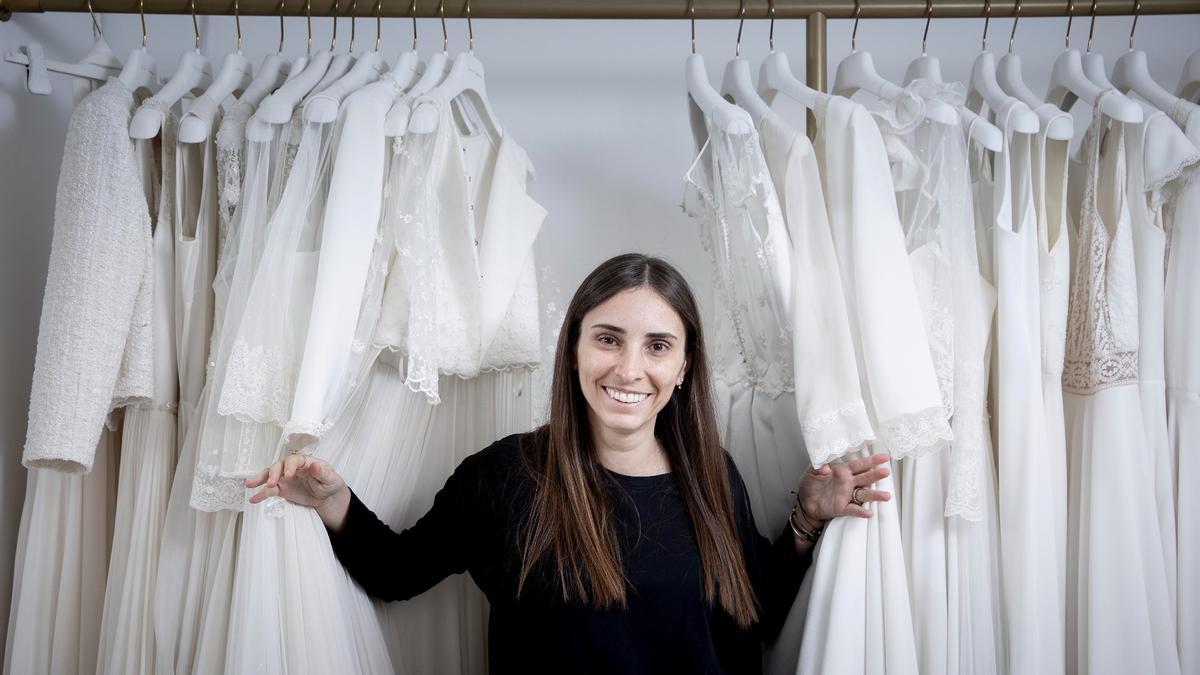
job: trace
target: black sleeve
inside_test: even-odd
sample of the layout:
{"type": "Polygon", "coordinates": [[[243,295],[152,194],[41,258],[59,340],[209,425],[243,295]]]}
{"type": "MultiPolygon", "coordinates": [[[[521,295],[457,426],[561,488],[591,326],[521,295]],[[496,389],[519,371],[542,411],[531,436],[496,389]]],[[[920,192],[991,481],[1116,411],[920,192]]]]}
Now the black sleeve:
{"type": "Polygon", "coordinates": [[[387,601],[409,599],[429,589],[448,576],[466,571],[473,554],[471,547],[474,515],[478,498],[473,488],[478,482],[472,478],[472,458],[468,458],[456,470],[436,496],[432,508],[410,528],[397,534],[353,494],[345,521],[338,532],[328,531],[333,550],[350,575],[370,596],[387,601]]]}
{"type": "Polygon", "coordinates": [[[812,549],[802,557],[795,551],[794,536],[789,525],[785,524],[782,532],[773,543],[758,532],[752,512],[748,493],[734,462],[729,458],[727,462],[730,470],[731,488],[748,570],[759,603],[759,621],[756,629],[763,643],[772,642],[778,635],[794,602],[804,576],[812,562],[812,549]]]}

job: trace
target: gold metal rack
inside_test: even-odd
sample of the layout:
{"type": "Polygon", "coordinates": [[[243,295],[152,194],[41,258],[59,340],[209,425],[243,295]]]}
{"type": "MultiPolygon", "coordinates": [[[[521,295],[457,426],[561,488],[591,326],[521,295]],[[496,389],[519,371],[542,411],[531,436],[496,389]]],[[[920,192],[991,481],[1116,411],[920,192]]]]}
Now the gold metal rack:
{"type": "MultiPolygon", "coordinates": [[[[991,18],[1015,16],[1018,6],[1021,17],[1080,16],[1200,14],[1200,0],[1080,0],[931,0],[841,0],[693,0],[558,0],[418,0],[382,0],[377,7],[375,2],[350,3],[337,0],[319,0],[311,3],[311,16],[355,16],[412,17],[411,8],[415,5],[417,17],[435,18],[441,10],[446,18],[466,18],[468,6],[471,18],[539,19],[688,19],[692,8],[696,19],[735,19],[743,11],[746,19],[768,19],[773,11],[775,19],[807,19],[806,75],[808,85],[823,92],[827,86],[826,19],[928,18],[934,4],[936,18],[985,18],[985,8],[991,18]]],[[[228,15],[234,12],[235,0],[194,0],[194,6],[187,0],[142,0],[145,13],[228,15]]],[[[15,12],[89,12],[88,0],[0,0],[0,20],[6,20],[15,12]]],[[[304,16],[307,0],[267,0],[240,0],[237,7],[242,16],[304,16]]],[[[138,13],[140,0],[92,0],[90,9],[98,13],[138,13]]]]}

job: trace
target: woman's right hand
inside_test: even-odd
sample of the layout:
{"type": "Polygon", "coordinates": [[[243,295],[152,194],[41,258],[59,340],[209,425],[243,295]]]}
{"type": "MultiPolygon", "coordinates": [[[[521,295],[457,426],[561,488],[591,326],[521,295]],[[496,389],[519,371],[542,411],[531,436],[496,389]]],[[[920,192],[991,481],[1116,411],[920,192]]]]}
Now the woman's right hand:
{"type": "Polygon", "coordinates": [[[266,485],[249,499],[251,504],[258,504],[270,497],[278,496],[296,504],[315,508],[326,527],[336,531],[343,524],[350,502],[350,491],[348,486],[328,462],[310,455],[292,454],[276,462],[259,474],[246,480],[245,486],[251,489],[266,485]]]}

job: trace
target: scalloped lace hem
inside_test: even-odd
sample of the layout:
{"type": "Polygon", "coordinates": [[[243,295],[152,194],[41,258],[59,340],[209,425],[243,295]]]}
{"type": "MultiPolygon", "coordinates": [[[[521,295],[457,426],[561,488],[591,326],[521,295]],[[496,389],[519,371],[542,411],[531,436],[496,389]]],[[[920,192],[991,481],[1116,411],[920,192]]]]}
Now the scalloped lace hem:
{"type": "Polygon", "coordinates": [[[190,505],[197,510],[205,512],[232,511],[240,512],[244,510],[247,502],[248,492],[244,485],[244,479],[224,476],[201,469],[197,469],[194,475],[190,505]]]}
{"type": "Polygon", "coordinates": [[[1150,202],[1151,208],[1158,208],[1173,201],[1180,194],[1187,189],[1200,173],[1200,153],[1195,153],[1182,160],[1171,170],[1152,183],[1145,186],[1145,191],[1155,196],[1150,202]]]}
{"type": "Polygon", "coordinates": [[[945,408],[939,405],[919,412],[900,416],[879,425],[878,444],[894,458],[917,457],[943,449],[954,437],[946,416],[945,408]]]}

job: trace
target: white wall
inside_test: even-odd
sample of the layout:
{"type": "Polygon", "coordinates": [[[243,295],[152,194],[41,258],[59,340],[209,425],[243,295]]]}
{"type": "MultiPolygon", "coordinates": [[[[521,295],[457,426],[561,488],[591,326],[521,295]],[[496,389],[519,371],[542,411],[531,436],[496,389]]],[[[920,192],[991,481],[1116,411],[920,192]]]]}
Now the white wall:
{"type": "MultiPolygon", "coordinates": [[[[541,264],[557,282],[544,287],[547,299],[561,308],[584,275],[605,258],[630,249],[660,254],[679,264],[704,299],[709,295],[708,272],[692,223],[681,213],[682,177],[694,154],[685,116],[682,69],[690,44],[686,21],[537,21],[479,20],[475,22],[476,53],[487,65],[490,96],[507,129],[533,157],[538,177],[531,190],[551,213],[537,246],[541,264]]],[[[51,236],[54,192],[71,101],[69,82],[56,77],[52,97],[34,97],[22,90],[23,69],[0,64],[0,222],[5,239],[0,251],[0,480],[0,637],[6,632],[13,553],[26,475],[20,465],[36,336],[51,236]]],[[[52,59],[73,60],[87,50],[92,40],[87,14],[30,14],[0,24],[0,49],[6,51],[32,39],[40,42],[52,59]]],[[[1154,76],[1173,90],[1183,62],[1200,44],[1200,16],[1141,17],[1137,44],[1148,51],[1154,76]]],[[[862,21],[858,46],[872,51],[883,75],[900,81],[906,64],[919,52],[923,20],[862,21]]],[[[978,49],[983,20],[935,20],[929,35],[929,52],[941,57],[946,78],[964,80],[978,49]]],[[[1022,19],[1016,41],[1033,90],[1045,90],[1049,65],[1061,49],[1065,18],[1022,19]]],[[[167,73],[192,43],[191,22],[187,16],[149,16],[150,48],[167,73]]],[[[701,21],[697,39],[715,82],[733,49],[736,21],[701,21]]],[[[278,43],[277,20],[268,18],[243,19],[244,50],[255,64],[278,43]]],[[[1097,21],[1095,47],[1111,62],[1125,49],[1130,19],[1107,16],[1097,21]]],[[[122,57],[139,42],[137,15],[108,15],[102,19],[109,43],[122,57]]],[[[233,46],[233,18],[202,19],[203,50],[217,60],[233,46]]],[[[791,54],[795,72],[803,75],[804,23],[795,19],[776,23],[776,47],[791,54]]],[[[390,56],[409,46],[411,21],[391,19],[384,21],[384,51],[390,56]]],[[[756,64],[767,52],[767,21],[747,24],[742,52],[756,64]]],[[[829,22],[829,62],[835,64],[849,53],[850,20],[829,22]]],[[[288,19],[286,51],[293,54],[304,48],[303,18],[288,19]]],[[[441,46],[437,20],[419,21],[424,54],[441,46]]],[[[1006,48],[1011,19],[995,19],[990,27],[993,52],[1006,48]]],[[[452,52],[465,46],[466,26],[462,20],[450,22],[452,52]]],[[[374,37],[372,20],[358,23],[360,45],[369,47],[374,37]]],[[[316,20],[315,44],[328,43],[330,20],[316,20]]],[[[1075,46],[1086,42],[1087,20],[1075,21],[1075,46]]],[[[349,26],[343,19],[339,32],[344,46],[349,26]]]]}

